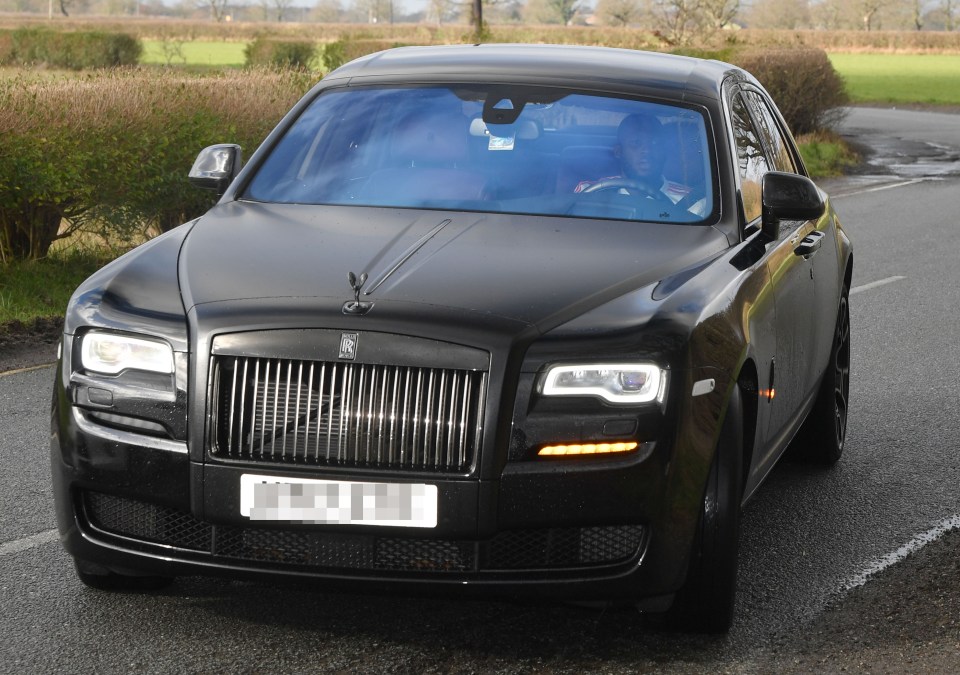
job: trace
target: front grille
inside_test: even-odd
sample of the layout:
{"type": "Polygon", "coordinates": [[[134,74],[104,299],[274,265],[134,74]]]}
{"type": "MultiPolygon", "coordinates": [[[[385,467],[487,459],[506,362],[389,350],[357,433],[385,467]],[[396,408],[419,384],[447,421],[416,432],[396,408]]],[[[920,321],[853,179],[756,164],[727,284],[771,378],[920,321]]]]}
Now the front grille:
{"type": "Polygon", "coordinates": [[[357,571],[456,574],[520,571],[558,571],[615,565],[636,559],[640,552],[644,534],[642,525],[554,528],[508,531],[484,541],[403,538],[313,531],[306,529],[282,529],[212,525],[199,521],[191,513],[126,498],[87,491],[84,495],[85,514],[90,524],[102,532],[140,541],[230,559],[271,566],[357,571]]]}
{"type": "Polygon", "coordinates": [[[249,461],[320,465],[367,466],[380,468],[459,472],[468,469],[481,442],[486,373],[480,371],[226,356],[214,358],[215,415],[213,453],[217,457],[249,461]]]}

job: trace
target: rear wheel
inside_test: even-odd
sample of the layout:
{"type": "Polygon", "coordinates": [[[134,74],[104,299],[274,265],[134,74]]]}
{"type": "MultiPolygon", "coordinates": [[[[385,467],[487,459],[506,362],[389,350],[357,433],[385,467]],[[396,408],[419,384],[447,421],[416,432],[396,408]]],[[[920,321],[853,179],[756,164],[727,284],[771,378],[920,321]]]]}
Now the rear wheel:
{"type": "Polygon", "coordinates": [[[813,408],[791,449],[793,454],[803,460],[830,466],[841,458],[845,442],[849,393],[850,365],[850,323],[847,290],[841,296],[829,361],[813,408]]]}
{"type": "Polygon", "coordinates": [[[160,590],[171,584],[174,579],[170,577],[147,575],[134,575],[120,574],[100,565],[84,561],[76,560],[75,565],[76,574],[82,583],[89,587],[100,590],[111,591],[144,592],[160,590]]]}
{"type": "Polygon", "coordinates": [[[687,578],[666,618],[669,625],[677,629],[708,633],[725,633],[732,623],[736,585],[742,489],[743,436],[742,427],[742,400],[739,387],[734,386],[728,405],[702,502],[699,525],[689,564],[687,578]]]}

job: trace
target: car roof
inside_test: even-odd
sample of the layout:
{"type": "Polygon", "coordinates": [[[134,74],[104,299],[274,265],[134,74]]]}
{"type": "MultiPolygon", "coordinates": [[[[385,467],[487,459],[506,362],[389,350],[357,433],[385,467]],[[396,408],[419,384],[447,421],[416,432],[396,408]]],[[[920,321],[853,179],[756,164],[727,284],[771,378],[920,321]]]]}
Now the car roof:
{"type": "Polygon", "coordinates": [[[720,87],[725,77],[732,74],[750,79],[742,70],[722,62],[669,54],[602,47],[561,45],[502,44],[481,44],[396,48],[359,58],[330,73],[324,82],[356,78],[400,82],[489,82],[585,88],[682,98],[692,97],[716,100],[720,98],[720,87]]]}

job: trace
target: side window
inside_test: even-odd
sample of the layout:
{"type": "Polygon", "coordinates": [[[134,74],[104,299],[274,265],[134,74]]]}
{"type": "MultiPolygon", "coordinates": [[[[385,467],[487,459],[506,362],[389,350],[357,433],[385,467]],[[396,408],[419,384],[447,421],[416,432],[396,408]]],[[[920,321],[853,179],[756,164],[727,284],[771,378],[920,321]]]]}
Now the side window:
{"type": "Polygon", "coordinates": [[[776,170],[793,173],[798,173],[789,149],[789,143],[783,135],[768,104],[758,93],[752,91],[745,94],[757,121],[759,125],[759,129],[771,153],[776,170]]]}
{"type": "Polygon", "coordinates": [[[748,112],[742,96],[738,93],[731,99],[731,120],[737,156],[742,199],[746,222],[750,223],[762,215],[762,177],[769,169],[761,138],[748,112]]]}

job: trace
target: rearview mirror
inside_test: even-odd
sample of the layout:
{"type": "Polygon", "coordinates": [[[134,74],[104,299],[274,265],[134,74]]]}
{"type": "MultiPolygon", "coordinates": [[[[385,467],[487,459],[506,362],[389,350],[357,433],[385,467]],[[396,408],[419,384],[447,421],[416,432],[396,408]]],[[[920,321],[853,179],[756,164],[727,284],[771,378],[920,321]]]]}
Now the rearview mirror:
{"type": "Polygon", "coordinates": [[[780,220],[804,221],[818,219],[824,214],[826,206],[820,191],[809,178],[796,174],[771,171],[764,175],[762,181],[762,232],[770,239],[778,239],[780,220]]]}
{"type": "Polygon", "coordinates": [[[202,189],[214,191],[219,196],[223,195],[227,188],[239,172],[242,165],[242,151],[240,145],[230,144],[218,144],[203,149],[199,154],[188,175],[189,181],[195,186],[202,189]]]}

